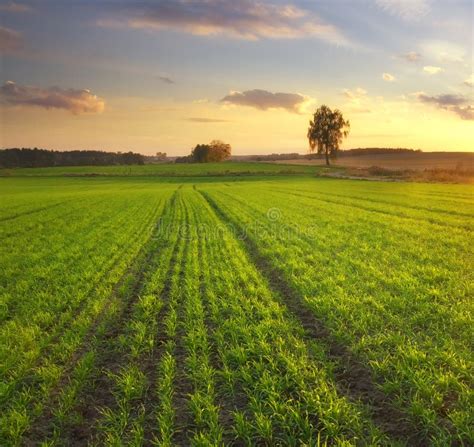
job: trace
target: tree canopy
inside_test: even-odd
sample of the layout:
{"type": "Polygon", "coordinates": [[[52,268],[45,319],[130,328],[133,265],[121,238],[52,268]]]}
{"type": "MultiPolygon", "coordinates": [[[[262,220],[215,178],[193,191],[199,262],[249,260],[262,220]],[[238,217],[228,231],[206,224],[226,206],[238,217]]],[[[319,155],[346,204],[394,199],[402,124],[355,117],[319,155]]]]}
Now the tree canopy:
{"type": "Polygon", "coordinates": [[[177,158],[176,162],[201,163],[220,162],[230,158],[231,154],[231,148],[230,144],[225,143],[219,140],[214,140],[207,144],[199,144],[194,148],[189,156],[177,158]]]}
{"type": "Polygon", "coordinates": [[[321,105],[316,111],[310,121],[307,135],[309,142],[311,153],[316,149],[318,154],[324,154],[326,159],[326,164],[329,165],[329,157],[336,154],[342,141],[348,134],[350,129],[350,125],[349,121],[344,119],[342,112],[337,109],[333,111],[326,105],[321,105]]]}
{"type": "Polygon", "coordinates": [[[111,152],[87,150],[63,151],[56,151],[34,148],[12,148],[10,149],[0,150],[0,167],[8,168],[29,167],[77,166],[94,165],[119,165],[144,164],[145,157],[143,155],[131,152],[111,152]]]}

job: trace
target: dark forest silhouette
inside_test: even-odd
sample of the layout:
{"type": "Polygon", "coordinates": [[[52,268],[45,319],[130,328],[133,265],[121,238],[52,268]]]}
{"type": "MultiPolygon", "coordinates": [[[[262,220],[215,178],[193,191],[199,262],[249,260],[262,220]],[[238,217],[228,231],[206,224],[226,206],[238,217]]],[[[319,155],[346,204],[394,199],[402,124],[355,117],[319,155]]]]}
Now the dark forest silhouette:
{"type": "Polygon", "coordinates": [[[90,150],[58,151],[54,151],[36,148],[32,149],[26,148],[12,148],[10,149],[0,150],[0,167],[6,168],[45,167],[63,166],[110,165],[121,165],[144,164],[145,160],[144,156],[140,154],[131,152],[110,152],[90,150]]]}

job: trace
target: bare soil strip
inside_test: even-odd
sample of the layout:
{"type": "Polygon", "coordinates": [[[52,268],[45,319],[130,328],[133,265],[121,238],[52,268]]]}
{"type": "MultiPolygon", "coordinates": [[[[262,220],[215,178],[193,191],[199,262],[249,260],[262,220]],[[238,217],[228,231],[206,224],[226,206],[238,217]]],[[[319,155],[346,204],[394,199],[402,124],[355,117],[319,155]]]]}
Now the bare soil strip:
{"type": "MultiPolygon", "coordinates": [[[[338,391],[352,401],[361,401],[367,408],[370,416],[373,421],[381,430],[394,439],[403,442],[411,446],[423,447],[429,445],[426,436],[418,433],[416,427],[408,419],[407,415],[393,405],[390,397],[383,392],[374,377],[369,367],[363,363],[345,346],[336,340],[324,323],[316,317],[308,307],[304,299],[285,279],[285,273],[273,265],[270,260],[261,254],[257,244],[248,237],[240,240],[249,257],[266,280],[273,294],[279,298],[289,311],[301,324],[309,339],[314,339],[326,347],[329,359],[336,365],[334,373],[338,391]]],[[[237,228],[241,229],[239,223],[226,214],[207,193],[199,191],[220,219],[231,224],[237,228]]]]}

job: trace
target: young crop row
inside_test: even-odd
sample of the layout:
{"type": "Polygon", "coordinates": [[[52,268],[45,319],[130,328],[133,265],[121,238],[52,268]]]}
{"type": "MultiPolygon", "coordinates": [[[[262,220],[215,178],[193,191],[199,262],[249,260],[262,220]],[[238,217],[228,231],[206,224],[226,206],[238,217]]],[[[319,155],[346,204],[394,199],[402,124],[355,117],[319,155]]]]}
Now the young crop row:
{"type": "Polygon", "coordinates": [[[463,188],[381,184],[379,194],[370,183],[303,179],[251,182],[161,182],[154,180],[63,180],[66,189],[55,195],[51,186],[60,180],[45,179],[36,195],[26,180],[5,199],[0,221],[2,272],[0,276],[0,444],[5,445],[342,445],[469,445],[474,442],[472,423],[472,262],[469,254],[471,201],[463,188]],[[419,208],[403,194],[413,193],[419,208]]]}
{"type": "Polygon", "coordinates": [[[221,221],[201,194],[190,188],[183,188],[178,194],[173,218],[165,218],[164,223],[171,226],[165,234],[166,250],[174,253],[157,264],[157,270],[145,281],[136,306],[130,310],[131,317],[120,336],[119,357],[123,360],[117,369],[107,374],[112,380],[112,402],[99,412],[95,441],[98,445],[109,444],[141,445],[151,442],[160,445],[200,445],[245,444],[290,445],[335,443],[341,445],[354,445],[360,439],[369,444],[393,445],[392,441],[371,423],[364,407],[340,394],[332,378],[330,363],[318,345],[306,339],[302,328],[282,303],[283,296],[270,288],[231,231],[223,228],[218,238],[206,237],[206,229],[219,227],[221,221]]]}
{"type": "MultiPolygon", "coordinates": [[[[320,193],[312,191],[296,197],[290,192],[275,191],[269,187],[260,195],[251,194],[251,187],[241,184],[231,188],[205,187],[210,201],[221,214],[222,219],[247,236],[247,246],[266,261],[270,269],[267,275],[280,275],[299,299],[302,306],[313,313],[335,337],[326,343],[342,343],[369,368],[379,390],[412,422],[420,438],[431,439],[434,444],[445,445],[455,442],[469,444],[472,440],[472,345],[470,316],[472,312],[471,265],[469,250],[468,220],[457,216],[458,225],[451,227],[406,215],[414,213],[409,210],[397,216],[395,211],[390,218],[365,208],[355,208],[347,201],[330,202],[319,198],[320,193]],[[273,206],[279,208],[278,222],[272,221],[267,210],[273,206]]],[[[334,356],[347,366],[351,366],[347,356],[337,351],[334,356]]]]}
{"type": "Polygon", "coordinates": [[[37,439],[50,444],[67,444],[67,440],[78,440],[77,435],[93,445],[221,445],[225,444],[310,445],[353,445],[362,439],[366,444],[393,445],[392,441],[371,422],[364,407],[340,394],[331,372],[332,367],[321,347],[306,337],[300,324],[288,311],[279,292],[271,289],[232,232],[222,227],[219,238],[203,237],[202,228],[219,228],[221,219],[200,193],[190,188],[182,188],[166,206],[159,222],[170,231],[159,232],[148,250],[149,258],[143,264],[145,271],[134,288],[123,295],[116,305],[126,309],[110,311],[108,319],[96,328],[94,337],[81,355],[69,377],[48,402],[52,410],[36,422],[37,429],[27,432],[27,439],[37,439]]]}
{"type": "Polygon", "coordinates": [[[1,416],[0,422],[2,443],[13,444],[18,443],[37,418],[47,411],[48,401],[68,375],[78,375],[94,359],[92,354],[82,358],[78,354],[91,328],[112,309],[111,302],[115,285],[124,274],[153,228],[167,197],[172,193],[170,189],[157,195],[155,190],[141,193],[109,194],[92,196],[73,211],[77,213],[70,221],[51,209],[49,216],[35,216],[40,228],[32,234],[22,232],[22,216],[9,221],[10,232],[13,225],[19,232],[11,234],[2,248],[2,261],[6,267],[2,272],[1,304],[4,311],[0,335],[0,379],[2,384],[0,396],[1,416]],[[25,263],[19,268],[22,263],[19,259],[26,259],[25,263]]]}
{"type": "Polygon", "coordinates": [[[224,427],[223,438],[225,442],[250,445],[324,445],[328,443],[340,445],[352,445],[363,439],[366,444],[389,444],[388,438],[371,423],[363,407],[339,394],[332,376],[330,363],[319,346],[306,338],[301,326],[287,310],[278,291],[272,290],[237,239],[234,233],[224,226],[220,218],[202,195],[189,192],[188,199],[199,217],[194,227],[200,246],[200,260],[204,284],[201,298],[204,302],[209,339],[212,345],[211,364],[215,367],[217,388],[216,401],[220,407],[220,419],[224,427]],[[211,229],[218,229],[218,237],[213,233],[211,229]]]}

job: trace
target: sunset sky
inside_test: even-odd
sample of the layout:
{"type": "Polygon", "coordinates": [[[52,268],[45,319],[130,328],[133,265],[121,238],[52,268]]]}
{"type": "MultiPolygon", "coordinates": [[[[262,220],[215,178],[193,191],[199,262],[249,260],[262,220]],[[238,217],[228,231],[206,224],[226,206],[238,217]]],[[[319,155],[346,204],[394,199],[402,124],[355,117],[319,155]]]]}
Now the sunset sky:
{"type": "Polygon", "coordinates": [[[311,114],[321,103],[340,108],[351,123],[351,134],[342,147],[409,147],[427,150],[474,151],[473,2],[469,0],[343,0],[282,1],[218,0],[131,1],[50,0],[9,2],[0,0],[1,85],[0,90],[0,146],[78,149],[129,150],[150,154],[160,150],[174,156],[188,153],[192,146],[218,138],[232,144],[234,154],[308,151],[306,132],[311,114]]]}

